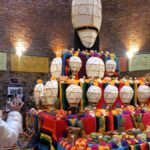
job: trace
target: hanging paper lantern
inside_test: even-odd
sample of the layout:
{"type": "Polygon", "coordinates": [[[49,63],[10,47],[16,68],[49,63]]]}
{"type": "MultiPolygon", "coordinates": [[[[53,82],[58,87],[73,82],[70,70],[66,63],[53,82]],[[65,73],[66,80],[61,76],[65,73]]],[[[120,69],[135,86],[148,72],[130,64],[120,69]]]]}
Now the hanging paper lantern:
{"type": "Polygon", "coordinates": [[[134,93],[133,89],[129,86],[123,86],[120,90],[120,97],[121,99],[124,104],[130,104],[132,98],[134,93]]]}
{"type": "Polygon", "coordinates": [[[106,72],[109,73],[107,74],[111,76],[115,74],[114,73],[116,69],[117,64],[116,63],[114,60],[107,60],[105,65],[106,67],[106,72]]]}
{"type": "Polygon", "coordinates": [[[104,64],[103,60],[97,57],[90,57],[87,62],[86,65],[86,72],[88,77],[91,78],[103,78],[105,70],[104,64]]]}
{"type": "Polygon", "coordinates": [[[116,100],[118,95],[118,91],[117,87],[116,87],[112,85],[107,85],[107,86],[104,91],[104,99],[107,104],[111,106],[115,101],[116,100]]]}
{"type": "Polygon", "coordinates": [[[66,91],[66,95],[68,102],[70,105],[71,106],[77,106],[80,101],[82,97],[82,91],[81,87],[77,85],[71,84],[71,85],[67,87],[66,91]]]}
{"type": "Polygon", "coordinates": [[[72,3],[72,22],[75,29],[77,29],[77,31],[83,45],[88,48],[91,48],[94,44],[99,31],[100,31],[101,24],[102,20],[102,9],[101,0],[73,0],[72,3]]]}
{"type": "Polygon", "coordinates": [[[82,66],[82,62],[80,58],[77,56],[72,56],[71,58],[70,56],[69,63],[70,70],[71,70],[73,75],[76,75],[80,70],[82,66]]]}
{"type": "Polygon", "coordinates": [[[50,80],[52,81],[48,81],[45,86],[44,89],[44,93],[47,104],[51,106],[54,106],[56,98],[57,98],[58,94],[58,84],[57,80],[50,80]]]}
{"type": "Polygon", "coordinates": [[[149,100],[150,94],[150,90],[149,86],[145,85],[140,85],[138,88],[138,92],[137,93],[139,102],[142,103],[147,103],[148,98],[149,100]]]}
{"type": "Polygon", "coordinates": [[[52,76],[56,76],[54,77],[59,78],[61,76],[62,68],[62,61],[61,57],[58,57],[54,58],[51,64],[50,71],[52,76]]]}
{"type": "Polygon", "coordinates": [[[90,86],[87,91],[87,97],[89,102],[92,103],[97,104],[100,99],[102,95],[102,93],[101,88],[100,88],[97,86],[90,86]]]}
{"type": "Polygon", "coordinates": [[[36,85],[34,89],[34,94],[35,104],[38,105],[40,104],[40,100],[42,92],[44,88],[44,84],[43,83],[40,83],[36,84],[36,85]]]}

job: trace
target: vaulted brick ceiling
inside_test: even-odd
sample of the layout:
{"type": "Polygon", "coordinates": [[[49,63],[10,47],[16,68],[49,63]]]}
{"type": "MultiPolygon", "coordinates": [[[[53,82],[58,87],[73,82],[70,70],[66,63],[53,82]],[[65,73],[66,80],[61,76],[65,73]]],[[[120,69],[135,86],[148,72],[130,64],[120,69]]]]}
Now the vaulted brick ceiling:
{"type": "MultiPolygon", "coordinates": [[[[1,0],[0,5],[0,51],[12,51],[15,46],[16,41],[19,39],[24,41],[26,45],[28,54],[39,55],[50,55],[52,51],[64,48],[69,48],[73,47],[73,40],[74,42],[73,34],[74,32],[71,21],[71,0],[6,0],[1,0]]],[[[102,0],[103,12],[103,18],[102,25],[100,33],[100,44],[102,49],[105,48],[110,50],[114,52],[119,55],[123,55],[125,51],[130,49],[133,45],[139,48],[140,52],[150,52],[150,8],[150,0],[102,0]]]]}

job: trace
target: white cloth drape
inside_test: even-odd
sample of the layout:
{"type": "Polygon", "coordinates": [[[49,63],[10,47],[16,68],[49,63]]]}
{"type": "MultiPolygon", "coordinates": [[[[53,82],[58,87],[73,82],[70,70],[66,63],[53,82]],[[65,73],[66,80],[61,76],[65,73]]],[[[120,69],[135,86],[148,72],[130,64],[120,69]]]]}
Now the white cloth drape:
{"type": "Polygon", "coordinates": [[[13,111],[9,113],[8,116],[7,120],[6,122],[1,119],[3,118],[0,118],[0,150],[3,150],[3,147],[8,147],[13,146],[16,142],[18,138],[19,133],[23,132],[22,131],[22,117],[20,113],[15,111],[13,111]]]}

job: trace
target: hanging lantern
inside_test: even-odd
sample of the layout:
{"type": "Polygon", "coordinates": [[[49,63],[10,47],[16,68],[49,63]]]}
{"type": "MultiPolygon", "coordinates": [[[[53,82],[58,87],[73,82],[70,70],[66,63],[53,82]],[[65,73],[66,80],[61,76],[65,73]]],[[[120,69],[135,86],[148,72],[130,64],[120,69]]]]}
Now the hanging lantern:
{"type": "Polygon", "coordinates": [[[81,87],[77,85],[72,84],[68,86],[66,90],[66,95],[68,102],[70,105],[71,106],[77,106],[79,103],[82,97],[82,91],[81,87]]]}
{"type": "Polygon", "coordinates": [[[82,62],[80,58],[77,56],[72,56],[71,58],[70,56],[69,63],[70,70],[71,70],[73,75],[76,75],[80,70],[82,66],[82,62]]]}
{"type": "Polygon", "coordinates": [[[75,29],[77,29],[77,31],[83,45],[88,48],[91,48],[94,44],[99,31],[100,31],[101,24],[102,20],[102,9],[101,0],[73,0],[72,3],[72,22],[75,29]]]}
{"type": "Polygon", "coordinates": [[[88,77],[91,78],[103,78],[104,76],[105,69],[103,60],[101,58],[95,57],[90,57],[87,62],[86,65],[86,72],[88,77]]]}
{"type": "Polygon", "coordinates": [[[140,85],[138,88],[138,92],[137,93],[139,102],[142,104],[146,104],[150,96],[150,90],[149,86],[145,85],[140,85]]]}
{"type": "Polygon", "coordinates": [[[124,104],[130,104],[132,98],[134,93],[133,89],[129,86],[123,86],[120,90],[120,97],[121,99],[124,104]]]}
{"type": "Polygon", "coordinates": [[[57,77],[55,78],[59,78],[61,76],[62,68],[62,61],[61,57],[58,57],[54,58],[51,64],[50,71],[52,76],[57,77]]]}
{"type": "Polygon", "coordinates": [[[100,88],[97,86],[90,86],[87,91],[87,96],[89,103],[96,104],[98,103],[102,95],[102,93],[101,88],[100,88]]]}
{"type": "Polygon", "coordinates": [[[117,65],[115,61],[113,60],[107,60],[105,65],[106,67],[106,71],[110,77],[111,76],[115,74],[114,73],[116,69],[117,65]]]}
{"type": "Polygon", "coordinates": [[[41,95],[44,88],[44,84],[42,83],[37,83],[34,89],[34,97],[36,106],[39,106],[40,105],[41,95]]]}
{"type": "Polygon", "coordinates": [[[117,87],[116,87],[113,85],[107,85],[107,86],[104,91],[104,99],[105,101],[108,105],[112,106],[116,99],[117,99],[118,95],[118,91],[117,87]]]}
{"type": "Polygon", "coordinates": [[[57,80],[50,80],[52,81],[48,81],[45,86],[44,89],[44,93],[47,105],[51,106],[52,108],[54,106],[56,99],[58,95],[58,84],[57,80]]]}

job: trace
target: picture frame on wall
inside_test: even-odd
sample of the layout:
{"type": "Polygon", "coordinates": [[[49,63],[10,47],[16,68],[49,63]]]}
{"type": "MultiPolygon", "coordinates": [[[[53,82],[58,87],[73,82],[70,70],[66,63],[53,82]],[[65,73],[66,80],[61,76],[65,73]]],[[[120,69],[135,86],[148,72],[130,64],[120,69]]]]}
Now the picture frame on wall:
{"type": "Polygon", "coordinates": [[[8,93],[6,94],[10,95],[14,95],[19,93],[21,97],[23,94],[23,88],[21,87],[8,87],[8,93]]]}

